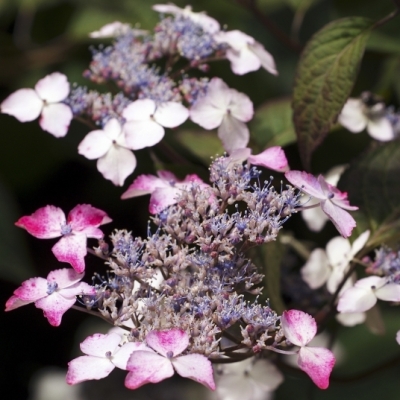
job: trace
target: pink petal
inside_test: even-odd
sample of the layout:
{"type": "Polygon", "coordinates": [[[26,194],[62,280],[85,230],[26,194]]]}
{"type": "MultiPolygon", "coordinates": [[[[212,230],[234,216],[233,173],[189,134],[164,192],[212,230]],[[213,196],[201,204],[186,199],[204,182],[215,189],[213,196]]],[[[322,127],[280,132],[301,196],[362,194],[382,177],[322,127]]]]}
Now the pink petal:
{"type": "Polygon", "coordinates": [[[121,198],[124,199],[140,196],[152,193],[155,190],[160,187],[169,186],[168,184],[158,177],[151,175],[139,175],[128,188],[127,191],[122,194],[121,198]]]}
{"type": "Polygon", "coordinates": [[[58,138],[63,137],[67,134],[70,123],[73,117],[72,111],[68,105],[60,103],[54,104],[48,104],[44,106],[39,123],[41,127],[44,131],[48,132],[58,138]]]}
{"type": "Polygon", "coordinates": [[[85,270],[85,265],[84,258],[87,254],[86,241],[86,235],[76,233],[78,234],[71,234],[63,237],[52,247],[52,251],[55,256],[59,261],[63,262],[67,262],[74,268],[76,272],[81,273],[85,270]]]}
{"type": "Polygon", "coordinates": [[[289,341],[295,345],[300,346],[304,346],[308,343],[313,339],[317,332],[317,326],[314,318],[310,315],[304,312],[297,310],[291,310],[287,311],[284,311],[281,318],[281,325],[284,332],[285,336],[289,341]]]}
{"type": "Polygon", "coordinates": [[[204,385],[210,389],[215,391],[215,384],[213,376],[213,370],[211,362],[203,355],[199,354],[191,354],[182,356],[172,359],[172,363],[177,373],[183,377],[191,379],[204,385]]]}
{"type": "Polygon", "coordinates": [[[91,356],[102,357],[106,357],[108,353],[112,354],[116,351],[121,340],[121,337],[115,333],[109,334],[95,334],[88,337],[80,344],[80,348],[83,353],[91,356]]]}
{"type": "Polygon", "coordinates": [[[153,100],[149,99],[140,99],[135,101],[130,104],[122,111],[122,116],[128,121],[126,122],[137,121],[135,122],[149,120],[154,114],[156,110],[156,104],[153,100]]]}
{"type": "Polygon", "coordinates": [[[7,300],[6,305],[5,312],[10,311],[22,306],[32,303],[32,301],[24,301],[18,298],[17,296],[13,295],[7,300]]]}
{"type": "Polygon", "coordinates": [[[312,175],[302,171],[296,171],[292,170],[285,173],[286,179],[293,185],[309,195],[318,199],[326,199],[326,196],[321,187],[320,183],[317,178],[312,175]]]}
{"type": "Polygon", "coordinates": [[[69,385],[73,385],[89,380],[98,380],[107,377],[115,367],[108,358],[102,358],[91,356],[82,356],[73,360],[68,363],[68,371],[66,377],[66,381],[69,385]]]}
{"type": "Polygon", "coordinates": [[[267,51],[265,49],[260,43],[256,42],[252,43],[254,44],[249,44],[248,46],[251,51],[257,56],[260,61],[263,68],[269,72],[274,75],[278,75],[278,74],[273,56],[267,51]]]}
{"type": "Polygon", "coordinates": [[[43,310],[44,315],[52,326],[60,326],[63,314],[75,304],[76,298],[66,298],[61,296],[57,291],[46,297],[41,298],[35,302],[35,306],[43,310]]]}
{"type": "Polygon", "coordinates": [[[169,356],[168,352],[173,354],[171,356],[175,357],[183,352],[187,347],[189,343],[189,339],[188,334],[184,331],[180,329],[168,329],[170,330],[158,331],[151,331],[146,337],[146,344],[165,357],[169,356]]]}
{"type": "Polygon", "coordinates": [[[352,216],[348,212],[337,206],[327,199],[326,201],[321,201],[321,209],[326,213],[329,218],[333,223],[340,234],[345,238],[351,236],[352,230],[356,226],[356,222],[352,216]]]}
{"type": "Polygon", "coordinates": [[[70,287],[76,284],[83,278],[84,274],[82,273],[78,273],[74,270],[70,268],[66,268],[62,269],[54,270],[48,274],[47,279],[48,282],[56,282],[59,289],[62,289],[70,287]]]}
{"type": "Polygon", "coordinates": [[[174,372],[171,362],[168,359],[153,352],[149,351],[138,350],[133,352],[127,363],[127,369],[130,371],[126,377],[125,382],[125,386],[129,389],[135,389],[147,383],[156,383],[172,376],[174,372]]]}
{"type": "Polygon", "coordinates": [[[142,121],[128,121],[124,126],[125,138],[127,147],[132,150],[138,150],[146,147],[150,147],[156,144],[161,141],[164,136],[164,128],[156,122],[150,119],[142,121]]]}
{"type": "Polygon", "coordinates": [[[4,100],[1,104],[1,112],[7,114],[12,115],[21,122],[25,122],[32,121],[39,117],[43,106],[43,102],[37,94],[34,89],[20,89],[13,93],[4,100]]]}
{"type": "Polygon", "coordinates": [[[88,133],[78,146],[78,153],[91,160],[100,158],[106,154],[112,146],[112,142],[103,130],[96,130],[88,133]]]}
{"type": "Polygon", "coordinates": [[[21,286],[14,291],[14,295],[18,297],[22,301],[32,302],[44,297],[48,296],[47,289],[48,291],[48,283],[46,279],[39,277],[35,277],[37,278],[32,278],[25,281],[21,285],[21,286]]]}
{"type": "Polygon", "coordinates": [[[25,216],[19,219],[15,224],[17,226],[25,229],[32,235],[38,238],[44,239],[53,238],[61,236],[61,228],[66,222],[65,213],[59,208],[51,205],[41,208],[36,211],[30,216],[25,216]]]}
{"type": "Polygon", "coordinates": [[[170,186],[172,187],[158,188],[152,193],[150,200],[149,207],[149,211],[151,214],[155,214],[159,213],[166,208],[171,205],[176,204],[178,198],[180,193],[181,192],[179,188],[174,187],[170,186]]]}
{"type": "Polygon", "coordinates": [[[39,80],[35,86],[35,89],[41,99],[49,103],[53,103],[62,101],[69,95],[70,85],[65,75],[58,72],[55,72],[39,80]]]}
{"type": "Polygon", "coordinates": [[[276,146],[268,148],[261,153],[257,155],[250,155],[248,158],[248,162],[251,164],[265,167],[276,171],[283,172],[288,171],[289,167],[287,159],[283,150],[280,146],[276,146]]]}
{"type": "MultiPolygon", "coordinates": [[[[74,232],[81,232],[86,233],[86,229],[92,227],[97,227],[100,225],[108,223],[112,221],[105,212],[88,204],[83,204],[75,206],[69,213],[68,216],[68,222],[71,226],[74,232]]],[[[95,236],[86,236],[90,237],[94,237],[99,239],[103,237],[102,233],[101,235],[95,236]]]]}
{"type": "Polygon", "coordinates": [[[329,378],[335,363],[335,358],[333,354],[330,350],[324,348],[310,347],[302,347],[299,352],[298,364],[300,368],[309,375],[313,382],[321,389],[326,389],[329,385],[329,378]]]}
{"type": "Polygon", "coordinates": [[[125,148],[119,146],[113,145],[105,155],[98,159],[97,164],[97,168],[104,178],[109,180],[113,182],[115,186],[123,186],[126,178],[135,170],[137,163],[135,155],[129,150],[125,148]]]}
{"type": "Polygon", "coordinates": [[[174,102],[167,102],[157,106],[154,116],[155,121],[164,127],[170,128],[174,128],[180,125],[186,121],[189,116],[189,110],[180,103],[174,102]]]}
{"type": "Polygon", "coordinates": [[[223,144],[224,149],[229,153],[234,150],[246,147],[248,143],[250,136],[248,128],[244,122],[238,120],[229,114],[225,115],[221,124],[218,130],[218,136],[221,140],[223,144]]]}

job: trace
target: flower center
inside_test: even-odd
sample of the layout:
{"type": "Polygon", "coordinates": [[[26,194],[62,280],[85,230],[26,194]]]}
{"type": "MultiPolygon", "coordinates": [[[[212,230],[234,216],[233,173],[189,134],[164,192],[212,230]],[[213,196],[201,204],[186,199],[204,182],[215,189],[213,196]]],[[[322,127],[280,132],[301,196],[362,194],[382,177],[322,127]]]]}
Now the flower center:
{"type": "Polygon", "coordinates": [[[56,291],[58,287],[58,286],[57,282],[53,281],[54,282],[49,282],[48,280],[47,285],[47,294],[50,295],[56,291]]]}

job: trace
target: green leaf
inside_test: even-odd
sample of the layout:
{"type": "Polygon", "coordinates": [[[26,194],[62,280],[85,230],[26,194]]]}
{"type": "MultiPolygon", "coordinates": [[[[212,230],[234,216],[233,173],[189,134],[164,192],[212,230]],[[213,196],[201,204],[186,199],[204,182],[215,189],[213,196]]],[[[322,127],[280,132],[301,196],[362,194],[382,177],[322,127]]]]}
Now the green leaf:
{"type": "Polygon", "coordinates": [[[296,141],[296,138],[292,119],[291,98],[283,98],[277,100],[269,101],[257,108],[253,119],[249,125],[251,137],[259,147],[259,151],[272,146],[285,146],[296,141]]]}
{"type": "Polygon", "coordinates": [[[400,41],[398,38],[387,35],[378,31],[373,31],[368,41],[367,45],[367,49],[370,50],[381,53],[396,54],[400,54],[400,41]]]}
{"type": "Polygon", "coordinates": [[[301,158],[306,169],[310,169],[311,157],[312,153],[325,138],[351,92],[364,51],[372,23],[369,19],[358,17],[351,17],[332,22],[316,33],[307,44],[303,52],[297,69],[294,87],[293,102],[294,121],[301,158]]]}
{"type": "Polygon", "coordinates": [[[400,171],[400,141],[395,141],[381,145],[375,145],[368,150],[345,171],[339,183],[340,188],[348,192],[350,203],[359,207],[357,212],[352,213],[357,222],[357,231],[361,232],[366,229],[371,229],[372,235],[368,243],[375,246],[384,242],[388,244],[397,242],[400,238],[400,187],[399,183],[400,171]]]}

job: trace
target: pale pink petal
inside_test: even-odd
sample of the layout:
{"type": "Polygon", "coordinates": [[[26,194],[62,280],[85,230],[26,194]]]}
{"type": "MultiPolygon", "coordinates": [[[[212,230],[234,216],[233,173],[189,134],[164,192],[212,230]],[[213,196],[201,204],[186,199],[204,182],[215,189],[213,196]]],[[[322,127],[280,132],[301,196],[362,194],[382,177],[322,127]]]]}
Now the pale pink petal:
{"type": "Polygon", "coordinates": [[[372,138],[379,141],[388,141],[393,140],[396,136],[395,130],[390,122],[387,118],[383,117],[375,120],[369,120],[367,126],[367,131],[372,138]]]}
{"type": "Polygon", "coordinates": [[[107,179],[112,181],[116,186],[123,186],[125,179],[135,170],[137,163],[135,155],[129,150],[125,148],[113,145],[106,154],[102,157],[98,159],[97,164],[97,168],[102,175],[107,179]]]}
{"type": "Polygon", "coordinates": [[[54,270],[48,274],[47,279],[48,282],[53,282],[57,283],[57,288],[62,289],[72,286],[76,284],[83,278],[84,274],[82,273],[78,273],[74,270],[70,268],[66,268],[62,269],[54,270]]]}
{"type": "Polygon", "coordinates": [[[107,136],[103,130],[96,130],[88,133],[78,146],[78,153],[91,160],[100,158],[106,154],[112,145],[112,141],[107,136]]]}
{"type": "Polygon", "coordinates": [[[254,111],[253,104],[248,96],[233,89],[230,89],[231,95],[231,100],[227,110],[228,114],[231,114],[235,118],[243,122],[247,122],[253,117],[254,111]]]}
{"type": "Polygon", "coordinates": [[[243,75],[249,72],[258,70],[260,68],[261,64],[260,60],[255,53],[251,51],[247,46],[239,52],[233,49],[228,49],[226,53],[226,57],[231,63],[231,68],[233,72],[238,75],[243,75]]]}
{"type": "Polygon", "coordinates": [[[338,206],[334,205],[330,200],[320,202],[322,210],[326,213],[335,226],[336,228],[343,237],[349,237],[351,234],[353,229],[356,225],[356,221],[354,219],[349,213],[338,206]]]}
{"type": "Polygon", "coordinates": [[[35,237],[42,239],[54,238],[60,236],[61,236],[61,228],[66,222],[65,214],[60,208],[50,205],[39,209],[29,216],[25,216],[19,219],[15,224],[17,226],[26,229],[29,233],[35,237]]]}
{"type": "Polygon", "coordinates": [[[135,101],[130,104],[122,111],[122,115],[128,122],[133,121],[142,121],[150,119],[151,116],[153,116],[156,110],[156,104],[153,100],[149,99],[140,99],[135,101]]]}
{"type": "Polygon", "coordinates": [[[159,105],[156,110],[154,116],[155,121],[164,127],[170,128],[174,128],[180,125],[186,121],[189,116],[189,110],[180,103],[174,102],[167,102],[159,105]]]}
{"type": "Polygon", "coordinates": [[[340,312],[348,313],[361,312],[367,311],[375,305],[377,301],[377,299],[372,289],[371,288],[359,287],[355,286],[348,289],[341,294],[338,302],[337,309],[340,312]]]}
{"type": "Polygon", "coordinates": [[[251,149],[246,147],[247,148],[242,148],[236,149],[231,152],[229,156],[231,163],[242,163],[247,160],[248,160],[251,155],[251,149]]]}
{"type": "Polygon", "coordinates": [[[13,116],[21,122],[25,122],[32,121],[39,117],[43,107],[43,102],[38,95],[35,90],[31,89],[20,89],[13,93],[4,100],[1,104],[1,112],[13,116]]]}
{"type": "Polygon", "coordinates": [[[176,204],[178,196],[181,192],[179,188],[174,187],[170,187],[162,188],[157,188],[152,194],[150,199],[149,208],[149,212],[153,214],[159,213],[166,208],[171,205],[176,204]]]}
{"type": "Polygon", "coordinates": [[[126,370],[128,361],[132,353],[139,350],[148,351],[152,351],[144,343],[140,342],[127,342],[115,351],[112,358],[112,361],[114,365],[121,369],[126,370]]]}
{"type": "Polygon", "coordinates": [[[39,80],[35,86],[35,89],[41,99],[49,103],[53,103],[62,101],[69,95],[70,85],[65,75],[58,72],[55,72],[39,80]]]}
{"type": "Polygon", "coordinates": [[[50,133],[54,136],[58,138],[63,137],[67,134],[70,123],[73,117],[72,111],[68,105],[60,103],[54,104],[48,104],[44,106],[39,123],[43,130],[50,133]]]}
{"type": "Polygon", "coordinates": [[[121,199],[125,199],[144,195],[152,193],[155,190],[160,187],[169,186],[168,184],[158,177],[151,175],[139,175],[128,188],[127,191],[122,194],[121,199]]]}
{"type": "Polygon", "coordinates": [[[304,312],[297,310],[289,310],[283,312],[281,319],[281,325],[284,332],[286,338],[293,344],[299,346],[304,346],[308,343],[313,339],[317,332],[317,324],[312,316],[304,312]]]}
{"type": "Polygon", "coordinates": [[[330,350],[324,348],[310,347],[302,347],[299,352],[298,364],[300,368],[309,375],[313,382],[321,389],[326,389],[329,385],[329,378],[335,363],[335,358],[333,354],[330,350]]]}
{"type": "Polygon", "coordinates": [[[221,140],[224,148],[228,153],[232,152],[234,150],[246,147],[248,143],[250,137],[249,130],[247,126],[244,122],[238,120],[229,114],[224,116],[224,117],[220,126],[218,130],[218,136],[221,140]]]}
{"type": "Polygon", "coordinates": [[[127,122],[124,126],[125,138],[127,147],[132,150],[138,150],[147,147],[153,146],[161,141],[164,136],[164,128],[156,122],[150,119],[142,121],[135,121],[127,122]]]}
{"type": "Polygon", "coordinates": [[[68,385],[73,385],[89,380],[98,380],[107,377],[115,367],[108,358],[102,358],[91,356],[82,356],[73,360],[68,363],[68,371],[66,377],[66,381],[68,385]]]}
{"type": "Polygon", "coordinates": [[[129,389],[135,389],[147,383],[156,383],[172,376],[174,372],[171,362],[168,359],[153,352],[149,351],[138,350],[133,352],[130,357],[127,364],[127,369],[130,371],[125,379],[125,386],[129,389]]]}
{"type": "Polygon", "coordinates": [[[172,363],[177,373],[183,377],[191,379],[204,385],[210,389],[215,391],[215,384],[213,376],[213,370],[211,362],[203,355],[199,354],[191,354],[182,356],[172,359],[172,363]]]}
{"type": "Polygon", "coordinates": [[[83,353],[91,356],[102,357],[106,357],[108,353],[113,354],[116,350],[121,340],[120,335],[113,333],[109,334],[95,334],[88,337],[80,344],[80,348],[83,353]]]}
{"type": "Polygon", "coordinates": [[[80,283],[75,283],[75,284],[66,288],[64,288],[58,291],[58,293],[62,296],[67,299],[71,299],[77,296],[78,295],[94,295],[97,293],[96,288],[90,285],[85,282],[78,282],[80,283]]]}
{"type": "Polygon", "coordinates": [[[395,283],[388,283],[383,286],[377,289],[375,292],[376,297],[381,300],[388,301],[399,302],[400,300],[400,285],[395,283]]]}
{"type": "Polygon", "coordinates": [[[119,22],[121,21],[114,21],[116,22],[109,23],[101,27],[98,31],[94,31],[90,33],[89,32],[89,37],[94,38],[98,38],[117,37],[123,35],[127,33],[131,30],[130,24],[119,22]]]}
{"type": "Polygon", "coordinates": [[[196,102],[190,109],[190,119],[195,123],[199,125],[203,128],[209,130],[217,128],[221,123],[226,110],[221,108],[215,108],[208,100],[206,96],[196,102]]]}
{"type": "Polygon", "coordinates": [[[269,72],[274,75],[278,75],[275,62],[273,57],[269,52],[265,50],[264,46],[257,42],[252,43],[254,44],[249,44],[248,46],[251,51],[257,56],[260,61],[263,68],[269,72]]]}
{"type": "Polygon", "coordinates": [[[311,196],[320,199],[326,199],[326,195],[325,195],[317,178],[307,172],[299,171],[292,170],[285,173],[286,178],[291,184],[300,189],[311,196]]]}
{"type": "Polygon", "coordinates": [[[305,265],[301,268],[301,274],[304,281],[308,284],[310,288],[315,289],[321,287],[328,279],[330,275],[331,271],[329,265],[329,261],[326,254],[324,250],[320,249],[315,249],[311,253],[309,258],[305,265]]]}
{"type": "Polygon", "coordinates": [[[251,164],[261,166],[277,171],[282,172],[286,172],[289,168],[288,162],[283,149],[279,146],[276,146],[268,148],[261,153],[257,155],[250,155],[248,158],[248,162],[251,164]]]}
{"type": "Polygon", "coordinates": [[[85,270],[85,265],[84,258],[87,254],[86,241],[86,235],[82,234],[71,234],[63,237],[52,247],[52,251],[55,256],[59,261],[63,262],[67,262],[74,268],[76,272],[81,273],[85,270]]]}
{"type": "Polygon", "coordinates": [[[48,295],[47,291],[48,289],[48,283],[46,279],[39,277],[31,278],[23,282],[19,288],[14,291],[14,295],[18,297],[21,301],[31,302],[35,301],[48,295]]]}
{"type": "Polygon", "coordinates": [[[5,311],[10,311],[22,306],[32,303],[34,301],[24,301],[18,298],[17,296],[13,295],[7,300],[6,305],[5,311]]]}
{"type": "Polygon", "coordinates": [[[352,132],[355,133],[361,132],[367,125],[368,120],[364,113],[364,105],[361,99],[349,98],[345,104],[338,118],[338,122],[347,129],[352,132]]]}
{"type": "Polygon", "coordinates": [[[189,339],[188,335],[185,331],[178,329],[168,329],[170,330],[158,331],[151,331],[146,337],[146,344],[152,348],[160,354],[166,357],[171,353],[170,357],[175,357],[183,352],[187,347],[189,343],[189,339]]]}
{"type": "Polygon", "coordinates": [[[238,52],[239,52],[248,45],[255,42],[254,38],[238,30],[233,30],[231,31],[223,31],[219,32],[214,36],[214,40],[219,43],[226,43],[238,52]]]}
{"type": "MultiPolygon", "coordinates": [[[[74,232],[81,232],[86,233],[86,229],[90,227],[97,227],[100,225],[108,223],[112,221],[105,212],[88,204],[83,204],[75,206],[69,213],[68,216],[68,222],[71,226],[74,232]]],[[[93,237],[100,239],[103,235],[93,237]]]]}
{"type": "Polygon", "coordinates": [[[75,298],[69,299],[62,296],[57,292],[55,292],[47,296],[40,299],[35,302],[35,306],[43,310],[44,315],[52,326],[58,326],[61,324],[61,320],[64,313],[74,305],[76,300],[75,298]]]}
{"type": "Polygon", "coordinates": [[[122,132],[122,128],[119,122],[116,118],[112,118],[105,124],[103,130],[104,132],[110,140],[114,141],[118,139],[122,132]]]}
{"type": "Polygon", "coordinates": [[[324,178],[322,175],[318,175],[318,180],[323,191],[328,199],[334,204],[346,210],[356,210],[359,208],[356,206],[352,206],[349,204],[347,192],[342,192],[334,186],[330,185],[324,178]]]}

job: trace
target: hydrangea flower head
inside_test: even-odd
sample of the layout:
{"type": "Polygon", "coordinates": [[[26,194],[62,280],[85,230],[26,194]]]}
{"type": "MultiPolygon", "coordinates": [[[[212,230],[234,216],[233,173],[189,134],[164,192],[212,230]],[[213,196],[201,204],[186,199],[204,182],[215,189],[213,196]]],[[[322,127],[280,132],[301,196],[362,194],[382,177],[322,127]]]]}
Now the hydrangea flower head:
{"type": "Polygon", "coordinates": [[[347,199],[347,193],[341,192],[335,187],[326,182],[326,181],[322,175],[319,175],[317,179],[311,174],[301,171],[289,171],[285,173],[285,175],[289,182],[311,196],[319,200],[321,208],[333,223],[340,234],[344,237],[349,237],[353,229],[356,225],[354,218],[345,210],[357,210],[358,207],[350,205],[347,199]]]}
{"type": "Polygon", "coordinates": [[[50,133],[56,137],[62,137],[66,135],[73,116],[70,107],[62,103],[68,95],[70,90],[70,86],[66,76],[60,73],[55,72],[39,80],[36,84],[34,89],[27,88],[18,90],[6,98],[1,104],[1,112],[14,116],[21,122],[33,121],[41,115],[39,123],[42,129],[50,133]]]}
{"type": "Polygon", "coordinates": [[[54,270],[49,273],[46,279],[40,277],[32,278],[23,282],[21,286],[14,291],[14,295],[6,302],[6,307],[5,311],[10,311],[21,306],[34,302],[36,307],[42,309],[50,324],[54,326],[59,326],[64,313],[75,304],[76,296],[82,294],[95,294],[95,289],[86,283],[80,281],[84,274],[75,271],[69,268],[54,270]]]}
{"type": "Polygon", "coordinates": [[[146,335],[146,342],[149,347],[147,350],[138,350],[133,352],[127,363],[127,369],[130,371],[125,380],[125,386],[130,389],[135,389],[147,383],[156,383],[170,377],[174,374],[174,370],[183,377],[194,380],[204,385],[210,389],[214,390],[215,386],[211,362],[204,356],[200,354],[195,354],[179,355],[189,346],[189,336],[185,331],[178,329],[170,329],[162,331],[152,331],[146,335]]]}
{"type": "Polygon", "coordinates": [[[298,310],[283,311],[281,319],[281,325],[286,338],[293,344],[300,347],[298,354],[298,366],[309,375],[313,382],[321,389],[326,389],[329,385],[329,378],[335,362],[335,358],[332,352],[328,349],[316,347],[306,347],[309,342],[313,339],[317,332],[317,326],[315,320],[308,314],[298,310]]]}
{"type": "Polygon", "coordinates": [[[87,238],[94,238],[101,239],[104,233],[97,227],[104,224],[112,221],[105,212],[87,204],[78,205],[71,210],[66,220],[64,212],[60,208],[50,205],[40,208],[31,215],[20,218],[15,225],[25,229],[32,235],[41,239],[48,239],[63,236],[52,248],[53,253],[59,261],[70,263],[77,273],[82,273],[85,268],[84,258],[87,252],[86,246],[87,238]]]}

